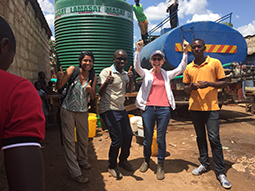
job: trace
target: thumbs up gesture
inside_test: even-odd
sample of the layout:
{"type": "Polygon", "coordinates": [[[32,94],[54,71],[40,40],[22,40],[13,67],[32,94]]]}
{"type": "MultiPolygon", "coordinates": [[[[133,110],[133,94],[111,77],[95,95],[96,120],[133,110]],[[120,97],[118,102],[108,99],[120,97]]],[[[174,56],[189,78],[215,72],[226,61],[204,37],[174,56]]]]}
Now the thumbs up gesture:
{"type": "Polygon", "coordinates": [[[90,93],[92,90],[91,81],[91,79],[85,89],[86,92],[90,93]]]}
{"type": "Polygon", "coordinates": [[[60,65],[60,71],[58,71],[57,76],[57,80],[61,80],[62,79],[64,75],[62,67],[60,65]]]}
{"type": "Polygon", "coordinates": [[[112,71],[110,70],[109,74],[105,82],[107,84],[112,84],[114,79],[114,77],[112,75],[112,71]]]}
{"type": "Polygon", "coordinates": [[[131,65],[128,71],[128,75],[129,79],[133,79],[133,76],[132,67],[131,65]]]}

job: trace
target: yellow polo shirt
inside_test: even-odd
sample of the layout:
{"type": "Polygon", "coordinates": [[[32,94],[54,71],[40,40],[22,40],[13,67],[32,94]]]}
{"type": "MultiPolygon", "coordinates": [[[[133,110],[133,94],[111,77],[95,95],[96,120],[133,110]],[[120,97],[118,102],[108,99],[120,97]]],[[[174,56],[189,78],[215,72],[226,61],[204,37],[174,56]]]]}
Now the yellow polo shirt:
{"type": "MultiPolygon", "coordinates": [[[[199,81],[203,81],[216,82],[220,79],[225,78],[225,74],[221,62],[217,59],[207,56],[205,62],[200,65],[201,66],[195,64],[194,61],[192,62],[187,66],[183,76],[183,83],[196,83],[199,81]]],[[[217,88],[212,87],[208,87],[203,89],[192,90],[191,93],[189,101],[189,110],[200,111],[212,111],[219,110],[218,101],[218,93],[217,88]]]]}

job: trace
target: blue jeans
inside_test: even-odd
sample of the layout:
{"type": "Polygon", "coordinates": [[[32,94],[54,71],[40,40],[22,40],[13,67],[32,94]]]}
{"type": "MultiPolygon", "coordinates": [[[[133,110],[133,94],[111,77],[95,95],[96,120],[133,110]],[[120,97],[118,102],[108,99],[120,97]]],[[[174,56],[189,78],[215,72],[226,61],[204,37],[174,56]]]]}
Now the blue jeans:
{"type": "Polygon", "coordinates": [[[119,111],[109,110],[99,115],[103,118],[103,119],[108,129],[112,143],[111,144],[109,152],[109,158],[108,162],[109,168],[113,169],[117,167],[117,158],[119,153],[119,149],[121,148],[121,152],[119,158],[120,161],[128,160],[127,159],[130,154],[131,140],[132,142],[133,133],[130,124],[128,115],[126,111],[127,110],[119,111]]]}
{"type": "Polygon", "coordinates": [[[207,167],[209,166],[208,149],[205,126],[206,124],[208,136],[212,152],[213,159],[216,172],[217,175],[226,173],[224,171],[224,161],[221,142],[220,143],[219,128],[219,111],[190,111],[192,119],[195,129],[197,136],[197,143],[200,155],[200,163],[205,166],[207,167]]]}
{"type": "Polygon", "coordinates": [[[170,107],[147,106],[146,106],[145,110],[142,115],[143,122],[144,136],[144,140],[143,144],[144,148],[144,157],[146,158],[150,158],[151,154],[151,149],[153,134],[155,123],[156,121],[157,123],[157,134],[158,154],[158,162],[164,162],[166,153],[166,143],[165,139],[167,127],[170,119],[170,107]]]}

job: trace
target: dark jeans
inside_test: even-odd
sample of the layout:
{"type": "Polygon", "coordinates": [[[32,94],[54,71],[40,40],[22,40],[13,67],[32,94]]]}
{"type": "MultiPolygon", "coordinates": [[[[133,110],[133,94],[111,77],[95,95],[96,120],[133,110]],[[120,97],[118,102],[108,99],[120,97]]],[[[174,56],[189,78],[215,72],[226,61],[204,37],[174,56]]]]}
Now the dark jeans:
{"type": "Polygon", "coordinates": [[[133,135],[130,124],[128,115],[126,111],[126,110],[121,111],[117,111],[109,110],[99,115],[103,118],[103,119],[108,129],[112,143],[111,144],[109,152],[109,158],[108,162],[109,168],[116,168],[117,166],[117,158],[119,153],[119,149],[121,148],[121,152],[119,158],[120,162],[121,161],[127,160],[128,156],[129,156],[130,152],[131,143],[133,135]]]}
{"type": "Polygon", "coordinates": [[[170,21],[171,29],[173,29],[173,28],[177,27],[178,23],[178,13],[177,15],[178,4],[174,5],[173,3],[170,7],[169,15],[170,17],[170,21]]]}
{"type": "Polygon", "coordinates": [[[156,121],[157,123],[157,134],[158,154],[158,162],[164,162],[166,153],[166,143],[165,139],[167,127],[170,119],[170,108],[168,107],[148,106],[146,106],[146,108],[142,115],[143,122],[144,136],[145,138],[143,143],[144,149],[144,157],[146,158],[150,158],[151,154],[151,149],[153,134],[155,123],[156,121]]]}
{"type": "Polygon", "coordinates": [[[197,136],[197,143],[200,155],[200,160],[201,164],[208,167],[209,166],[208,149],[207,142],[205,124],[207,128],[207,132],[210,143],[216,174],[224,174],[224,161],[221,142],[220,143],[219,128],[219,111],[190,111],[192,119],[195,129],[197,136]]]}

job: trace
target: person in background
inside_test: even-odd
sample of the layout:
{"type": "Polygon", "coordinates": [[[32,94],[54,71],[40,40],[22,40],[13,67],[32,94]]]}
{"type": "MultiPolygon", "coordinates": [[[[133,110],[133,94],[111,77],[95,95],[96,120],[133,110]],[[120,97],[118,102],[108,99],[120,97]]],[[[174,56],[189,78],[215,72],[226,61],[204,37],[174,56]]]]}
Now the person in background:
{"type": "Polygon", "coordinates": [[[147,44],[148,32],[148,23],[147,18],[143,11],[143,7],[142,4],[138,3],[141,1],[139,0],[135,0],[135,4],[133,6],[133,10],[138,21],[138,25],[140,29],[142,39],[144,42],[144,44],[147,44]]]}
{"type": "Polygon", "coordinates": [[[200,155],[200,163],[199,167],[193,170],[192,173],[194,175],[200,175],[208,171],[209,167],[208,146],[207,147],[206,128],[210,143],[212,152],[213,159],[217,177],[221,184],[225,188],[232,188],[230,183],[225,175],[224,167],[224,161],[221,142],[220,143],[219,128],[219,117],[218,94],[218,88],[222,88],[226,87],[227,82],[226,82],[224,70],[219,60],[212,58],[208,56],[204,56],[204,52],[206,49],[205,42],[201,39],[195,39],[191,44],[191,51],[195,58],[187,67],[184,73],[183,79],[184,87],[185,91],[190,94],[189,104],[189,108],[196,133],[197,137],[197,143],[200,155]]]}
{"type": "Polygon", "coordinates": [[[45,120],[42,108],[41,100],[31,82],[26,79],[20,77],[6,72],[13,61],[16,49],[16,41],[12,30],[7,22],[0,16],[0,99],[0,147],[4,153],[5,172],[6,172],[9,188],[10,191],[45,191],[44,163],[43,158],[40,148],[40,141],[44,140],[45,132],[45,120]]]}
{"type": "Polygon", "coordinates": [[[135,106],[143,111],[142,117],[143,123],[144,137],[143,148],[144,161],[141,166],[140,169],[141,172],[146,172],[150,165],[151,148],[154,128],[156,121],[157,123],[157,135],[158,153],[157,160],[158,158],[157,173],[157,179],[161,180],[165,178],[164,171],[164,163],[166,151],[166,143],[165,139],[167,127],[170,119],[170,107],[175,110],[175,103],[173,94],[170,85],[170,80],[180,74],[185,70],[187,63],[187,48],[189,44],[187,41],[183,40],[183,51],[184,51],[182,59],[178,67],[170,71],[166,71],[161,68],[165,61],[165,57],[164,53],[159,50],[154,51],[151,55],[150,61],[153,68],[149,70],[141,67],[140,58],[140,52],[143,46],[143,41],[137,42],[137,48],[136,55],[134,61],[134,68],[137,73],[143,78],[142,86],[140,88],[136,98],[135,106]]]}
{"type": "Polygon", "coordinates": [[[46,95],[44,91],[43,91],[41,87],[41,83],[38,81],[37,80],[34,84],[35,87],[39,96],[41,97],[42,103],[43,112],[46,120],[46,124],[48,124],[48,120],[49,114],[48,110],[46,106],[46,100],[44,98],[45,94],[46,95]]]}
{"type": "Polygon", "coordinates": [[[122,149],[119,156],[119,166],[123,168],[128,171],[132,171],[134,170],[130,163],[126,160],[129,157],[131,144],[133,133],[130,124],[128,114],[125,109],[124,104],[125,99],[126,87],[128,92],[131,92],[133,88],[133,73],[130,68],[128,72],[124,71],[124,67],[126,66],[127,62],[127,54],[124,50],[120,49],[115,51],[113,59],[114,63],[113,65],[109,67],[102,70],[99,76],[99,93],[100,97],[98,109],[101,117],[104,121],[108,129],[110,136],[112,142],[110,148],[109,152],[108,167],[108,172],[114,177],[118,179],[122,179],[122,175],[119,171],[117,167],[117,160],[120,148],[122,149]]]}
{"type": "Polygon", "coordinates": [[[45,79],[45,73],[41,71],[38,73],[38,76],[39,80],[38,80],[40,83],[42,88],[46,94],[50,94],[50,92],[47,87],[47,85],[45,79]]]}
{"type": "MultiPolygon", "coordinates": [[[[95,61],[93,53],[89,51],[82,51],[79,57],[79,62],[78,73],[74,80],[67,90],[66,95],[64,99],[62,104],[60,113],[62,129],[63,141],[64,148],[65,152],[65,156],[71,178],[73,180],[79,183],[86,183],[89,181],[88,177],[82,176],[81,168],[87,170],[91,169],[91,165],[88,162],[88,152],[87,154],[88,146],[88,103],[89,99],[95,99],[96,91],[97,77],[93,68],[94,61],[95,61]],[[74,129],[76,126],[77,144],[77,154],[75,147],[75,138],[74,129]]],[[[76,68],[73,65],[67,68],[65,74],[60,66],[60,70],[57,74],[57,88],[60,89],[66,84],[71,77],[74,72],[76,68]]]]}
{"type": "Polygon", "coordinates": [[[170,23],[171,29],[175,29],[173,28],[177,27],[178,23],[178,16],[177,12],[178,8],[178,0],[168,0],[168,6],[166,10],[167,14],[169,12],[170,19],[170,23]]]}
{"type": "Polygon", "coordinates": [[[47,90],[51,93],[49,94],[56,93],[54,91],[54,87],[53,86],[54,82],[52,81],[48,81],[48,83],[47,90]]]}

